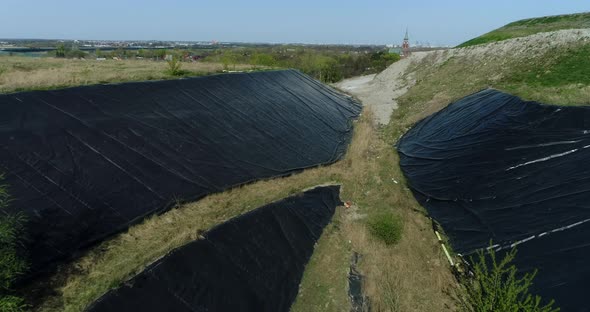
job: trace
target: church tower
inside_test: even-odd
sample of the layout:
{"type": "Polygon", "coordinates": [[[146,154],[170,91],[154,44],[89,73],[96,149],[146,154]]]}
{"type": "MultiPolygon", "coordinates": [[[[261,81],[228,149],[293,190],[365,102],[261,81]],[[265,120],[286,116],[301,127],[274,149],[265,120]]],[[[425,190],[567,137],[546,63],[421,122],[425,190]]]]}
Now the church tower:
{"type": "Polygon", "coordinates": [[[409,57],[411,53],[410,50],[409,38],[408,34],[408,30],[406,28],[406,31],[403,43],[402,44],[402,49],[403,57],[409,57]]]}

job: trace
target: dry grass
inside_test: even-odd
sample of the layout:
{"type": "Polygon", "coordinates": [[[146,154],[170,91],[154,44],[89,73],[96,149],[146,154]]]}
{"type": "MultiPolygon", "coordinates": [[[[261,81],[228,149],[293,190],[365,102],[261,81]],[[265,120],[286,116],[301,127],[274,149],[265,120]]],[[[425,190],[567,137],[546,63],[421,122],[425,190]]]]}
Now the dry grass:
{"type": "Polygon", "coordinates": [[[300,311],[311,312],[315,311],[332,312],[350,311],[351,308],[347,293],[348,281],[347,277],[350,258],[352,253],[350,243],[345,239],[342,227],[344,209],[340,207],[334,217],[333,221],[325,230],[317,244],[313,257],[307,265],[297,299],[290,311],[300,311]]]}
{"type": "Polygon", "coordinates": [[[337,182],[343,184],[341,198],[356,203],[351,209],[339,208],[334,220],[320,240],[302,281],[301,291],[292,311],[346,311],[350,305],[347,295],[347,278],[349,261],[353,250],[364,255],[359,267],[366,278],[365,288],[376,311],[439,311],[450,301],[443,291],[452,285],[453,280],[425,216],[414,210],[419,207],[411,194],[405,187],[397,162],[397,155],[378,130],[372,124],[369,111],[356,123],[354,137],[344,160],[330,166],[309,169],[289,177],[257,182],[207,197],[197,202],[186,204],[159,216],[155,216],[102,244],[75,262],[61,268],[62,273],[54,276],[48,287],[56,289],[56,295],[46,298],[36,311],[80,311],[103,293],[139,272],[147,265],[173,249],[197,238],[199,233],[221,222],[262,205],[319,184],[337,182]],[[405,228],[401,241],[390,248],[369,235],[363,216],[391,211],[401,218],[405,228]]]}
{"type": "Polygon", "coordinates": [[[153,217],[95,248],[89,253],[74,263],[62,268],[62,272],[77,272],[68,276],[65,284],[60,285],[61,276],[56,276],[52,287],[59,289],[58,295],[47,299],[38,309],[42,311],[80,311],[90,303],[108,290],[118,285],[123,281],[138,273],[147,265],[177,247],[197,238],[199,233],[235,216],[317,184],[330,182],[331,176],[328,168],[315,168],[287,178],[259,182],[209,196],[199,201],[180,206],[162,215],[153,217]]]}
{"type": "MultiPolygon", "coordinates": [[[[167,74],[168,67],[166,61],[138,60],[107,60],[103,61],[53,58],[48,57],[40,58],[5,56],[0,56],[0,93],[5,93],[37,89],[52,89],[72,86],[131,81],[156,80],[178,78],[167,74]]],[[[219,63],[189,62],[182,62],[182,70],[187,71],[186,76],[194,76],[208,74],[222,71],[223,65],[219,63]]],[[[236,70],[246,70],[253,69],[251,65],[236,65],[236,70]]]]}
{"type": "MultiPolygon", "coordinates": [[[[452,304],[444,291],[454,286],[454,280],[447,265],[432,231],[429,221],[406,186],[399,167],[397,154],[389,143],[384,130],[378,130],[368,121],[373,119],[368,111],[355,129],[355,139],[344,162],[351,164],[342,176],[343,187],[342,198],[353,202],[353,206],[334,219],[339,228],[344,242],[350,250],[360,253],[362,257],[359,268],[364,277],[363,289],[370,301],[373,311],[440,311],[452,304]],[[370,235],[365,221],[368,217],[385,213],[392,213],[400,218],[404,226],[401,240],[396,245],[388,246],[377,238],[370,235]]],[[[334,246],[323,246],[328,243],[320,242],[303,279],[300,295],[292,310],[297,311],[338,311],[334,309],[325,309],[335,305],[336,295],[308,295],[323,281],[337,290],[344,287],[337,274],[348,271],[348,265],[339,269],[335,273],[313,263],[330,255],[339,255],[349,260],[352,253],[344,254],[334,246]]]]}

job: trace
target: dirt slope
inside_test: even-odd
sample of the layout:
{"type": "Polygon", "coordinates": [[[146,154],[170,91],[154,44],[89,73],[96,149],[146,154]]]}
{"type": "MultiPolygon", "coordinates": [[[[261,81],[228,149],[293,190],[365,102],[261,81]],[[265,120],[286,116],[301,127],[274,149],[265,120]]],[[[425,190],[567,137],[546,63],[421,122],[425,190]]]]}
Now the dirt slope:
{"type": "Polygon", "coordinates": [[[396,99],[406,92],[411,84],[411,77],[404,76],[409,65],[413,62],[418,62],[429,52],[415,52],[411,57],[403,59],[393,64],[381,73],[374,75],[361,76],[343,80],[334,86],[357,97],[366,105],[371,106],[374,114],[375,123],[385,125],[389,123],[392,112],[398,107],[396,99]]]}

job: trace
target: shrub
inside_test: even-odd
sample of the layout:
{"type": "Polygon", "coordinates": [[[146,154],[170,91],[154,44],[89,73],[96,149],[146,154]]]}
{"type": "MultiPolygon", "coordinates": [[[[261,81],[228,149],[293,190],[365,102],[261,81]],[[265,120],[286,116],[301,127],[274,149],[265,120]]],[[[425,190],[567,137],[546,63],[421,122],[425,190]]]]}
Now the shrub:
{"type": "Polygon", "coordinates": [[[542,305],[540,296],[535,296],[529,293],[529,289],[537,272],[527,273],[520,277],[517,274],[517,268],[511,263],[515,257],[516,253],[516,249],[511,249],[500,262],[498,260],[494,251],[492,250],[488,253],[481,251],[477,252],[477,257],[472,257],[471,262],[473,266],[474,277],[470,279],[465,278],[462,282],[461,292],[457,293],[455,298],[459,305],[460,312],[491,312],[495,311],[518,312],[555,312],[560,310],[553,307],[554,302],[552,299],[547,305],[542,305]]]}
{"type": "Polygon", "coordinates": [[[65,44],[59,44],[56,49],[55,54],[56,57],[61,58],[65,58],[66,54],[66,49],[64,45],[65,44]]]}
{"type": "Polygon", "coordinates": [[[80,50],[70,50],[66,52],[65,56],[68,58],[79,58],[77,59],[86,58],[88,55],[88,53],[80,50]]]}
{"type": "Polygon", "coordinates": [[[17,312],[26,311],[28,307],[25,303],[23,299],[19,297],[8,295],[3,295],[1,296],[0,297],[0,311],[7,312],[17,312]]]}
{"type": "MultiPolygon", "coordinates": [[[[23,227],[25,220],[24,215],[0,215],[0,311],[22,311],[27,309],[23,299],[13,296],[11,289],[13,283],[19,275],[23,273],[27,268],[27,264],[19,254],[19,250],[22,239],[23,227]]],[[[4,208],[8,205],[9,198],[4,186],[0,184],[0,209],[4,208]]]]}
{"type": "Polygon", "coordinates": [[[383,241],[387,245],[391,245],[397,243],[401,237],[402,231],[402,224],[399,218],[398,218],[392,214],[388,213],[386,214],[382,214],[376,215],[370,218],[367,223],[370,231],[372,235],[383,241]]]}
{"type": "Polygon", "coordinates": [[[176,76],[180,76],[184,74],[184,73],[181,69],[181,65],[182,65],[178,56],[174,56],[168,60],[167,61],[168,67],[167,72],[169,75],[176,76]]]}

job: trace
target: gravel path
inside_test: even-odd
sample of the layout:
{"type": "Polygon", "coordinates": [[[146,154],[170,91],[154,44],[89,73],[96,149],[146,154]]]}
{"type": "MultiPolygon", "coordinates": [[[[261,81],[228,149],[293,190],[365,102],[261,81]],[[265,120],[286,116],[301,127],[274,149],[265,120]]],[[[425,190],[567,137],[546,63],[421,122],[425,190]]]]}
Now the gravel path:
{"type": "Polygon", "coordinates": [[[419,61],[429,52],[414,52],[411,57],[401,60],[393,64],[382,72],[376,75],[369,75],[356,77],[344,80],[335,84],[336,87],[359,98],[364,105],[371,106],[375,117],[375,124],[388,124],[393,110],[397,108],[397,104],[396,99],[406,92],[411,84],[412,79],[408,76],[404,77],[406,70],[411,63],[415,61],[419,61]]]}

